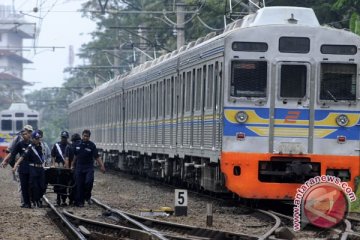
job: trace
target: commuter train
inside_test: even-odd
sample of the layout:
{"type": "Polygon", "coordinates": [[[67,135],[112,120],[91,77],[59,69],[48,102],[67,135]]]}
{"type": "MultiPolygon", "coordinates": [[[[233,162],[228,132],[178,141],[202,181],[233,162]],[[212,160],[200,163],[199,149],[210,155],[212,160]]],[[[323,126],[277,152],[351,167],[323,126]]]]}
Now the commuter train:
{"type": "Polygon", "coordinates": [[[11,142],[15,135],[22,130],[25,125],[31,125],[35,129],[37,129],[39,121],[39,113],[36,111],[29,108],[26,103],[12,103],[9,109],[4,110],[0,112],[0,161],[7,155],[6,150],[11,142]]]}
{"type": "Polygon", "coordinates": [[[321,175],[333,175],[348,183],[355,190],[359,181],[360,161],[360,89],[359,85],[360,37],[348,31],[320,25],[312,9],[295,7],[266,7],[228,25],[222,34],[211,33],[172,52],[136,67],[126,75],[120,75],[69,105],[69,123],[71,131],[80,133],[85,128],[91,129],[93,133],[91,137],[100,149],[107,164],[112,164],[121,169],[161,178],[166,181],[180,181],[194,188],[216,192],[230,191],[242,198],[259,199],[293,199],[297,188],[308,179],[321,175]]]}

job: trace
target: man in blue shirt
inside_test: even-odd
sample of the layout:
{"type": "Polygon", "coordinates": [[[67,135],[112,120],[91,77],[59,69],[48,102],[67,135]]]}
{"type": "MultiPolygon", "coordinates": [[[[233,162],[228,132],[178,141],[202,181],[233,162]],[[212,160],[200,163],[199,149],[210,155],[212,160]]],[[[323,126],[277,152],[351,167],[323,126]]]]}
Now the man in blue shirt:
{"type": "Polygon", "coordinates": [[[76,168],[75,169],[76,193],[76,201],[75,205],[79,207],[83,207],[86,200],[90,205],[91,192],[93,187],[94,177],[94,159],[98,163],[102,172],[105,173],[105,168],[103,163],[98,153],[96,146],[90,139],[91,134],[90,130],[86,129],[82,133],[82,140],[76,145],[74,154],[75,154],[74,160],[72,164],[72,169],[76,168]]]}

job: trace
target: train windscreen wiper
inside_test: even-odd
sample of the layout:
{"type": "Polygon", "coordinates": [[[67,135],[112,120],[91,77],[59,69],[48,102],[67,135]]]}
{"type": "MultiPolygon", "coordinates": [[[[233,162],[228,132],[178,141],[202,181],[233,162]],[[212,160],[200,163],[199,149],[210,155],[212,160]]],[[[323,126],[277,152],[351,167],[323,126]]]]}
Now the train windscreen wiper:
{"type": "Polygon", "coordinates": [[[335,102],[337,102],[338,101],[334,95],[329,91],[331,90],[327,90],[327,92],[334,101],[335,102]]]}

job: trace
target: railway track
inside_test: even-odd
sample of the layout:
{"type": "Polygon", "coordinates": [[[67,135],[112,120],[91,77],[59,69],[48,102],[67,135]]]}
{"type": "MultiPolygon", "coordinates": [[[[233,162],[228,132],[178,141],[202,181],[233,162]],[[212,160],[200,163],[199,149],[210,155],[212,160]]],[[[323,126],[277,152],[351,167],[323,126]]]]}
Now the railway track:
{"type": "Polygon", "coordinates": [[[57,216],[57,220],[62,224],[58,224],[70,239],[105,239],[109,240],[116,239],[129,239],[148,240],[158,239],[163,240],[168,239],[187,240],[185,239],[200,240],[220,239],[223,240],[261,239],[259,240],[267,239],[273,234],[275,230],[279,228],[281,221],[276,215],[263,210],[258,211],[265,216],[274,220],[274,224],[272,228],[264,234],[257,236],[251,235],[244,233],[237,233],[218,230],[214,230],[207,228],[202,228],[181,224],[168,222],[150,218],[146,218],[114,209],[96,199],[92,199],[93,203],[102,210],[102,216],[106,217],[107,221],[99,221],[92,218],[87,218],[81,215],[81,211],[72,212],[64,208],[54,206],[48,198],[44,197],[45,201],[57,216]]]}
{"type": "MultiPolygon", "coordinates": [[[[360,225],[360,218],[352,216],[348,216],[344,221],[335,228],[322,230],[322,235],[320,239],[329,239],[354,240],[352,239],[360,240],[360,235],[356,229],[354,232],[354,227],[358,228],[360,225]]],[[[316,232],[319,232],[319,229],[313,226],[308,226],[310,227],[306,228],[301,232],[295,234],[293,238],[299,239],[303,238],[306,239],[301,235],[305,233],[313,232],[312,236],[316,236],[316,232]]],[[[289,226],[294,221],[292,217],[284,214],[272,211],[268,211],[279,217],[290,223],[290,224],[284,224],[289,226]]],[[[275,239],[277,238],[273,238],[271,239],[275,239]]]]}

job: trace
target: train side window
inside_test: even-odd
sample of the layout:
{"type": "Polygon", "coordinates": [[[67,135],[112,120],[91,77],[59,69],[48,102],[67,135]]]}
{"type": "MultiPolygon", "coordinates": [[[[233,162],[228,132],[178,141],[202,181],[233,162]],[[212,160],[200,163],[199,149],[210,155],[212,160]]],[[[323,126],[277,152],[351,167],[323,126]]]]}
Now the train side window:
{"type": "Polygon", "coordinates": [[[196,91],[194,100],[195,102],[195,109],[196,111],[200,110],[201,94],[202,73],[202,69],[200,68],[197,69],[197,74],[195,87],[196,91]]]}
{"type": "Polygon", "coordinates": [[[325,63],[321,63],[320,90],[320,100],[328,100],[336,102],[340,100],[344,100],[355,101],[357,88],[356,84],[357,74],[357,64],[325,63]]]}
{"type": "MultiPolygon", "coordinates": [[[[170,83],[170,78],[166,80],[166,100],[165,102],[166,114],[165,113],[166,116],[170,115],[171,101],[170,86],[171,88],[170,83]]],[[[173,77],[172,78],[173,80],[173,77]]]]}
{"type": "Polygon", "coordinates": [[[195,89],[196,73],[196,69],[194,68],[192,73],[192,77],[191,92],[191,104],[190,108],[191,112],[194,112],[195,106],[195,89]]]}
{"type": "Polygon", "coordinates": [[[285,64],[281,66],[280,89],[280,97],[283,98],[301,98],[305,97],[306,93],[307,75],[307,67],[304,65],[287,65],[285,64]]]}
{"type": "Polygon", "coordinates": [[[208,75],[206,83],[206,107],[207,109],[211,109],[212,107],[213,94],[214,72],[214,68],[213,64],[209,64],[211,65],[208,65],[208,75]]]}
{"type": "Polygon", "coordinates": [[[204,111],[205,107],[206,93],[206,88],[205,88],[206,86],[207,68],[206,64],[205,66],[204,64],[203,69],[202,81],[201,88],[202,93],[201,96],[202,94],[201,105],[201,111],[204,111]]]}
{"type": "Polygon", "coordinates": [[[159,85],[158,98],[158,107],[159,105],[158,113],[158,117],[161,118],[163,117],[163,102],[164,104],[163,97],[164,92],[163,85],[163,81],[160,81],[159,85]]]}
{"type": "Polygon", "coordinates": [[[174,96],[177,94],[174,94],[174,82],[177,82],[178,77],[175,76],[175,79],[172,75],[171,79],[170,92],[170,114],[171,118],[173,116],[175,107],[173,95],[174,96]]]}
{"type": "Polygon", "coordinates": [[[15,117],[24,117],[24,113],[15,113],[15,117]]]}
{"type": "Polygon", "coordinates": [[[233,97],[266,97],[267,81],[267,61],[251,61],[243,60],[241,61],[233,61],[231,65],[231,82],[230,95],[233,97]]]}
{"type": "Polygon", "coordinates": [[[12,120],[1,120],[1,129],[4,131],[12,131],[12,120]]]}
{"type": "Polygon", "coordinates": [[[308,53],[310,50],[310,39],[305,37],[281,37],[279,40],[279,51],[285,53],[308,53]]]}
{"type": "Polygon", "coordinates": [[[180,100],[181,104],[181,115],[184,116],[185,108],[185,83],[186,79],[185,77],[186,75],[184,71],[183,75],[183,79],[181,83],[181,102],[180,100]]]}
{"type": "Polygon", "coordinates": [[[186,102],[185,105],[186,103],[185,112],[191,111],[190,110],[190,102],[191,98],[190,100],[191,93],[190,95],[191,85],[191,71],[189,71],[188,73],[187,71],[187,76],[185,84],[185,97],[184,101],[186,102]]]}

